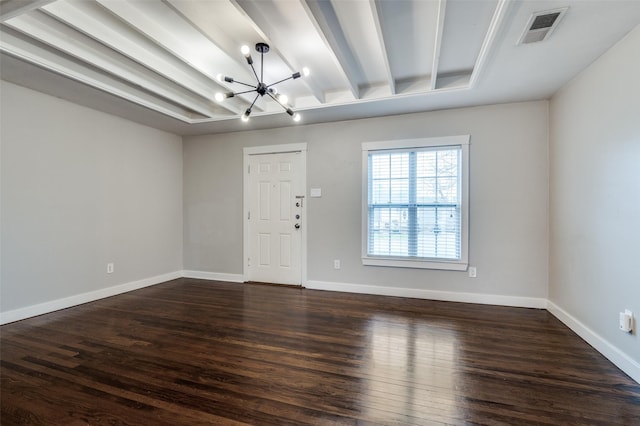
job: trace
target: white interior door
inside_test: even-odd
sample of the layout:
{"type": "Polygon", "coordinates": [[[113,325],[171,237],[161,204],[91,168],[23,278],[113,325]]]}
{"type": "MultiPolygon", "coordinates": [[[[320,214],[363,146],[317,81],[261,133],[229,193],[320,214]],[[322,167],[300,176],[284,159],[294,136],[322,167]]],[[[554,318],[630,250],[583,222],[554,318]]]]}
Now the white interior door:
{"type": "Polygon", "coordinates": [[[248,242],[249,246],[248,281],[300,285],[302,280],[301,262],[304,191],[303,178],[305,170],[304,157],[301,152],[252,155],[249,158],[248,179],[249,183],[248,242]]]}

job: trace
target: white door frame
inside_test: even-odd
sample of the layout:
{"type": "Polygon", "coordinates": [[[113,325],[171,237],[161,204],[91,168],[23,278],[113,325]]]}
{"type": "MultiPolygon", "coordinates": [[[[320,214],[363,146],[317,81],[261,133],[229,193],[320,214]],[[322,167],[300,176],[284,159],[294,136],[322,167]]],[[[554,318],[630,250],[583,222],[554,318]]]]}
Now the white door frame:
{"type": "Polygon", "coordinates": [[[249,212],[250,208],[249,189],[249,178],[248,173],[250,155],[289,153],[300,152],[302,156],[302,160],[303,168],[301,172],[302,186],[305,196],[302,207],[301,248],[301,285],[304,286],[307,281],[307,229],[308,225],[307,206],[308,203],[306,179],[307,173],[306,155],[307,151],[307,143],[296,143],[292,144],[271,145],[267,146],[247,147],[243,147],[243,281],[247,283],[249,275],[249,267],[248,263],[249,255],[249,212]]]}

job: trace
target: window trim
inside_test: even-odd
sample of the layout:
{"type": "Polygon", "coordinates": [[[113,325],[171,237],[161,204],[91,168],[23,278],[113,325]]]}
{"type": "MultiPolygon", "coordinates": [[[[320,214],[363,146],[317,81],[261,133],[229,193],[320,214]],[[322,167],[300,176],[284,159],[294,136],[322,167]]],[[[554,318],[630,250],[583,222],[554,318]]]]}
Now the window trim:
{"type": "Polygon", "coordinates": [[[453,136],[385,141],[362,142],[362,209],[361,222],[362,264],[368,266],[376,266],[466,271],[468,266],[469,226],[469,155],[470,135],[453,136]],[[371,256],[367,255],[368,217],[368,157],[370,152],[376,151],[404,150],[443,147],[449,146],[461,147],[461,184],[462,188],[461,197],[461,256],[459,260],[427,259],[406,258],[397,256],[371,256]]]}

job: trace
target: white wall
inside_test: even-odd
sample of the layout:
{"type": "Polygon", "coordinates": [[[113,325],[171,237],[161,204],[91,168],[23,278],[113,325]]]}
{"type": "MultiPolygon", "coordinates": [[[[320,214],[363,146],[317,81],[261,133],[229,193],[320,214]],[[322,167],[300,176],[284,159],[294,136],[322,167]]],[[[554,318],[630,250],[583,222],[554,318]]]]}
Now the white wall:
{"type": "Polygon", "coordinates": [[[45,302],[44,308],[64,307],[57,300],[82,301],[74,296],[89,293],[97,296],[104,289],[149,278],[182,270],[182,142],[180,137],[143,126],[2,81],[1,90],[1,229],[2,233],[0,307],[4,320],[18,319],[22,314],[39,313],[29,308],[45,302]],[[115,262],[115,273],[106,275],[106,262],[115,262]]]}
{"type": "Polygon", "coordinates": [[[508,297],[487,299],[471,297],[474,301],[536,306],[547,297],[548,265],[548,216],[547,129],[548,105],[546,101],[480,107],[259,131],[188,137],[184,137],[184,265],[186,270],[242,275],[242,192],[243,188],[242,147],[308,142],[308,187],[322,187],[322,198],[308,199],[308,284],[326,287],[336,283],[346,289],[435,297],[456,298],[455,294],[498,295],[508,297]],[[470,211],[470,264],[477,266],[478,278],[472,279],[462,272],[370,267],[361,265],[361,142],[369,141],[455,135],[471,134],[470,163],[471,172],[470,211]],[[333,270],[333,259],[341,259],[342,269],[333,270]],[[393,289],[412,289],[424,292],[398,291],[393,289]],[[358,284],[364,287],[350,287],[345,284],[358,284]]]}
{"type": "Polygon", "coordinates": [[[550,300],[561,316],[595,346],[640,381],[640,341],[637,331],[631,336],[618,330],[618,313],[626,308],[640,316],[640,85],[640,25],[551,99],[550,111],[550,300]]]}

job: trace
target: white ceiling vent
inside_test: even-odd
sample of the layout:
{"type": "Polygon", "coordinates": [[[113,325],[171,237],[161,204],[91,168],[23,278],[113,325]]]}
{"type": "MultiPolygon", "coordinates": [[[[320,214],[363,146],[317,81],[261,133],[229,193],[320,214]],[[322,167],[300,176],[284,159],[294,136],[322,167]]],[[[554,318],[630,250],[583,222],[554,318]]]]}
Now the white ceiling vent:
{"type": "Polygon", "coordinates": [[[530,17],[524,31],[517,44],[524,44],[542,41],[549,37],[560,21],[562,17],[568,8],[558,9],[536,12],[530,17]]]}

